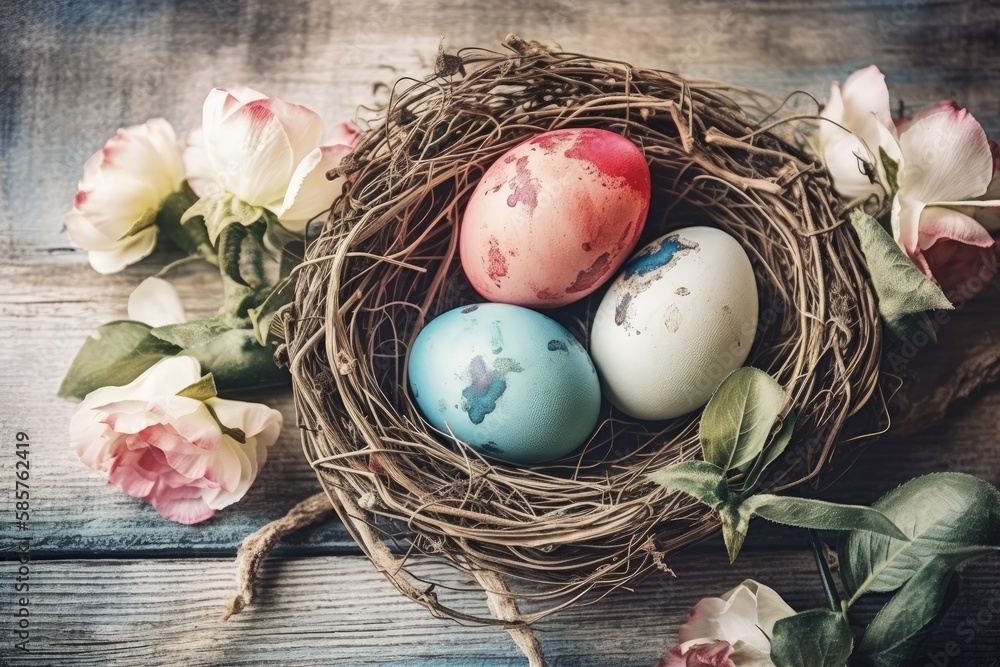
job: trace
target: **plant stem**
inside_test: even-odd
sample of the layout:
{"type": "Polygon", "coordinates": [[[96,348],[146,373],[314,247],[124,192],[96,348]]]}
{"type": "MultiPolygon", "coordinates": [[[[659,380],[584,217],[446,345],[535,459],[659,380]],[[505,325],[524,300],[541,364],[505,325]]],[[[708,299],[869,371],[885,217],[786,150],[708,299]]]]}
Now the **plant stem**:
{"type": "Polygon", "coordinates": [[[823,550],[823,546],[817,531],[811,528],[809,532],[811,540],[811,544],[818,569],[820,573],[825,595],[832,611],[840,613],[842,609],[841,603],[832,574],[827,563],[823,550]]]}

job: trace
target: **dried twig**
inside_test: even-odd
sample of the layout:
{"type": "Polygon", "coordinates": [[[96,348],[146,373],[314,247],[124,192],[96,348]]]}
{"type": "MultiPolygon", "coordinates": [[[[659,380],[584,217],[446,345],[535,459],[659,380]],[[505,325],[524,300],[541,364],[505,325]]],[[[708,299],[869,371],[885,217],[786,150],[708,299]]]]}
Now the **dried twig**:
{"type": "Polygon", "coordinates": [[[230,602],[222,620],[227,620],[232,616],[240,613],[253,599],[255,586],[259,570],[264,560],[277,543],[284,537],[301,529],[324,520],[333,513],[333,508],[326,493],[321,492],[301,502],[294,507],[283,517],[268,524],[245,538],[241,544],[236,556],[237,574],[237,593],[230,602]]]}

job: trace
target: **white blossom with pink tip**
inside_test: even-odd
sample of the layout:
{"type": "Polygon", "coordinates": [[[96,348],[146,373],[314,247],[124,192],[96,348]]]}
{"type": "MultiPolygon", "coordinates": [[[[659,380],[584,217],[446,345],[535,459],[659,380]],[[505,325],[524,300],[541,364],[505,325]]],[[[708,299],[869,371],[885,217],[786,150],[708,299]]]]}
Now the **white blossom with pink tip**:
{"type": "Polygon", "coordinates": [[[276,215],[281,225],[300,234],[310,220],[329,208],[343,186],[343,179],[330,180],[325,177],[353,147],[359,137],[355,127],[344,125],[334,129],[332,142],[320,145],[324,132],[323,122],[315,112],[303,106],[268,97],[250,88],[239,86],[212,90],[204,103],[201,127],[190,133],[184,155],[190,186],[200,198],[227,192],[246,204],[266,208],[276,215]]]}
{"type": "Polygon", "coordinates": [[[167,121],[156,117],[141,125],[123,128],[85,163],[83,179],[79,183],[73,209],[65,218],[65,226],[71,241],[88,252],[89,261],[94,269],[105,274],[115,273],[149,255],[155,247],[158,231],[156,226],[148,226],[131,235],[127,235],[141,221],[158,212],[164,199],[181,188],[184,178],[182,159],[173,128],[167,121]]]}

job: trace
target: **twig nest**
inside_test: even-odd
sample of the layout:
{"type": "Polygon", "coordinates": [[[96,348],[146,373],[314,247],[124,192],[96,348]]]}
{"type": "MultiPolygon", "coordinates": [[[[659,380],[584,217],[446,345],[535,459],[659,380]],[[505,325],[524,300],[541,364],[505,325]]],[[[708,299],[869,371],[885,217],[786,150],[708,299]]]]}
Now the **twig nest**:
{"type": "MultiPolygon", "coordinates": [[[[813,477],[829,460],[844,425],[876,392],[881,344],[876,307],[854,237],[840,221],[826,173],[789,132],[762,127],[747,115],[769,101],[731,85],[688,81],[677,75],[576,54],[550,52],[513,37],[508,55],[472,49],[438,59],[440,72],[423,82],[398,83],[392,101],[344,164],[352,185],[336,203],[301,272],[294,304],[283,316],[304,450],[345,523],[365,551],[405,594],[439,614],[480,622],[497,622],[452,609],[438,589],[407,575],[413,554],[427,553],[470,573],[498,572],[513,584],[515,597],[529,589],[533,600],[525,621],[637,580],[663,565],[663,554],[712,533],[717,523],[696,503],[648,482],[646,473],[696,455],[698,412],[659,422],[637,421],[606,405],[590,441],[569,455],[544,466],[519,466],[485,458],[471,448],[449,445],[423,418],[407,387],[407,357],[421,328],[434,316],[481,299],[467,282],[459,262],[458,232],[467,201],[493,162],[531,135],[566,128],[600,128],[628,138],[648,160],[652,182],[650,213],[638,248],[680,227],[702,225],[722,229],[740,244],[751,261],[761,304],[755,340],[746,362],[777,377],[790,396],[782,414],[797,413],[796,437],[768,486],[775,490],[813,477]],[[393,542],[407,558],[392,556],[384,541],[393,542]]],[[[589,348],[588,328],[603,295],[600,291],[574,304],[547,312],[589,348]]]]}

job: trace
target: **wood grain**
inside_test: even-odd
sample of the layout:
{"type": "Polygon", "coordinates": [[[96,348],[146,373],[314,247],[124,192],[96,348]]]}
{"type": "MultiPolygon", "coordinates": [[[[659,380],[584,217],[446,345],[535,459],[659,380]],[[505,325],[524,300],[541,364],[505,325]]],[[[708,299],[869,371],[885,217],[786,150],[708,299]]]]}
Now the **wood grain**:
{"type": "MultiPolygon", "coordinates": [[[[223,623],[224,602],[232,590],[234,571],[231,561],[198,559],[153,561],[109,560],[33,561],[32,568],[30,656],[11,651],[5,643],[0,650],[9,666],[77,667],[114,665],[124,667],[319,665],[357,666],[520,667],[525,661],[504,631],[495,627],[467,627],[429,616],[425,609],[405,599],[361,557],[338,557],[269,561],[255,607],[223,623]]],[[[676,641],[676,629],[700,597],[722,594],[748,577],[771,583],[796,610],[824,605],[811,553],[804,551],[772,553],[767,559],[742,559],[730,568],[721,550],[712,556],[678,556],[672,563],[681,574],[675,579],[664,574],[633,593],[620,591],[596,605],[574,608],[536,625],[549,662],[555,667],[634,667],[654,664],[676,641]]],[[[961,653],[948,664],[985,667],[995,655],[990,647],[1000,643],[1000,591],[995,582],[996,558],[971,565],[964,574],[965,593],[934,637],[939,646],[953,640],[961,653]],[[992,609],[992,620],[977,621],[980,611],[992,609]]],[[[439,591],[460,608],[482,613],[484,602],[471,580],[454,579],[460,592],[439,591]]],[[[0,637],[10,637],[11,616],[0,614],[0,637]]],[[[0,577],[10,582],[13,564],[0,563],[0,577]]],[[[440,566],[429,566],[423,572],[440,574],[440,566]]]]}
{"type": "MultiPolygon", "coordinates": [[[[10,654],[11,562],[0,563],[0,664],[115,665],[519,665],[523,662],[505,633],[489,628],[465,628],[427,617],[425,610],[404,600],[362,559],[349,555],[355,548],[336,521],[288,540],[283,553],[325,557],[268,562],[258,606],[224,625],[219,619],[231,590],[231,557],[241,538],[319,488],[301,455],[294,430],[286,428],[258,482],[243,501],[199,527],[183,527],[163,521],[150,507],[106,486],[68,451],[66,429],[74,405],[54,397],[60,379],[89,330],[123,316],[129,291],[172,257],[165,253],[111,278],[95,275],[60,230],[84,162],[119,127],[163,115],[183,134],[197,123],[202,99],[211,86],[239,82],[316,108],[329,123],[353,116],[357,105],[386,95],[372,84],[426,73],[441,36],[450,47],[474,44],[496,49],[506,32],[645,65],[737,82],[781,96],[799,89],[822,100],[830,82],[874,61],[887,73],[894,104],[912,108],[947,97],[966,105],[994,137],[1000,132],[1000,7],[988,0],[697,0],[692,2],[559,0],[449,3],[433,0],[338,3],[304,0],[172,0],[100,2],[0,0],[0,345],[0,439],[22,429],[31,434],[34,551],[32,609],[37,654],[10,654]]],[[[913,400],[908,413],[924,421],[946,415],[941,424],[838,453],[838,461],[859,460],[844,478],[824,477],[823,497],[867,503],[904,480],[934,470],[968,471],[1000,484],[1000,448],[996,443],[1000,391],[991,388],[965,398],[948,380],[957,377],[996,378],[1000,301],[995,291],[963,309],[943,330],[938,348],[921,347],[907,368],[927,391],[913,400]]],[[[797,608],[822,604],[812,564],[797,532],[755,526],[737,566],[729,568],[716,541],[671,559],[679,575],[556,617],[545,624],[542,639],[553,665],[650,665],[669,647],[690,606],[704,595],[723,592],[749,575],[773,584],[797,608]]],[[[995,667],[1000,639],[1000,575],[995,558],[972,565],[964,574],[965,592],[918,663],[995,667]],[[959,655],[940,660],[950,641],[959,655]]],[[[219,287],[195,271],[176,280],[190,311],[208,315],[217,305],[219,287]]],[[[13,550],[8,510],[13,467],[3,463],[0,476],[0,556],[13,550]]],[[[294,423],[287,395],[275,404],[294,423]]],[[[482,603],[469,592],[460,604],[482,603]]]]}

